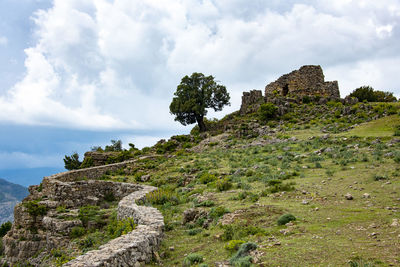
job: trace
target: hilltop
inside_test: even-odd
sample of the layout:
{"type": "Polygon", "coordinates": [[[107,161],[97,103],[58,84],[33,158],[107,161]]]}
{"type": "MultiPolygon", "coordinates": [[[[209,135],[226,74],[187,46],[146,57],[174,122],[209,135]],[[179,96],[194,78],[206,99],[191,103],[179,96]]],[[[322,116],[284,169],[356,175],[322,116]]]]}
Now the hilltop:
{"type": "Polygon", "coordinates": [[[322,70],[319,66],[305,66],[267,85],[264,94],[258,90],[243,93],[241,109],[219,120],[205,120],[208,132],[200,133],[198,127],[194,127],[190,135],[173,136],[168,140],[161,140],[151,148],[122,150],[115,144],[107,149],[98,148],[86,153],[80,169],[44,178],[40,185],[30,187],[30,196],[16,208],[16,222],[3,240],[5,247],[5,259],[9,262],[56,266],[103,266],[145,264],[149,266],[367,266],[391,266],[400,264],[400,189],[400,104],[359,102],[354,98],[340,99],[338,82],[325,82],[322,70]],[[141,211],[150,206],[155,207],[149,213],[141,211]],[[129,234],[135,232],[136,239],[129,234]],[[135,245],[125,247],[130,242],[135,245]]]}

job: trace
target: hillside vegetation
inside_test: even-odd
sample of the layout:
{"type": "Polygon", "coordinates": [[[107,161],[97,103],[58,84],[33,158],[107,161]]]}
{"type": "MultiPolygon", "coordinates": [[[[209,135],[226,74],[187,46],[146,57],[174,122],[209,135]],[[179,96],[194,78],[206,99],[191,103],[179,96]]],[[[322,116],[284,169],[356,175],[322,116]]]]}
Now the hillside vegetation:
{"type": "MultiPolygon", "coordinates": [[[[175,136],[159,142],[154,146],[140,150],[134,148],[115,152],[107,160],[108,164],[132,158],[138,160],[131,167],[103,175],[101,179],[119,182],[140,183],[156,186],[159,190],[148,194],[140,204],[154,206],[163,213],[165,221],[165,237],[160,250],[149,266],[368,266],[391,266],[400,264],[400,124],[399,105],[395,103],[360,103],[353,105],[344,105],[339,102],[329,102],[323,105],[313,103],[301,104],[291,104],[289,112],[281,116],[276,113],[278,109],[265,108],[260,112],[243,115],[233,113],[220,120],[205,121],[209,132],[200,134],[196,126],[190,135],[175,136]]],[[[45,263],[57,266],[86,251],[94,249],[115,236],[116,230],[122,233],[125,229],[125,225],[118,225],[113,214],[115,202],[111,199],[105,207],[82,207],[77,217],[86,221],[70,235],[70,246],[54,250],[45,263]]],[[[56,210],[64,217],[66,210],[61,207],[56,210]]]]}
{"type": "Polygon", "coordinates": [[[397,104],[361,103],[351,106],[344,106],[337,101],[323,105],[308,104],[292,106],[293,111],[283,116],[265,120],[257,113],[240,116],[234,113],[219,121],[207,121],[211,135],[196,135],[196,127],[192,136],[174,137],[151,148],[144,149],[141,153],[159,154],[158,158],[141,160],[130,173],[111,174],[103,179],[130,182],[144,182],[160,188],[159,192],[148,196],[146,203],[157,207],[163,212],[166,224],[166,235],[161,249],[152,266],[212,266],[230,263],[235,266],[336,266],[383,266],[398,265],[400,261],[399,193],[400,179],[400,141],[399,137],[400,121],[397,104]],[[243,243],[256,245],[240,257],[234,257],[243,243]]]}

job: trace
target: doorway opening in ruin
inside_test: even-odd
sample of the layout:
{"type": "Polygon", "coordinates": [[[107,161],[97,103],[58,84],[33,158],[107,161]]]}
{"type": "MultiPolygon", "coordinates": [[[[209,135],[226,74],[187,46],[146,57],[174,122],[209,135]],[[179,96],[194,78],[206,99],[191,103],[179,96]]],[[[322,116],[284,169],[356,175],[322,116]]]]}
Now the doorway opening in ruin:
{"type": "Polygon", "coordinates": [[[290,85],[287,84],[283,87],[282,92],[282,96],[286,96],[288,94],[289,90],[288,86],[290,85]]]}

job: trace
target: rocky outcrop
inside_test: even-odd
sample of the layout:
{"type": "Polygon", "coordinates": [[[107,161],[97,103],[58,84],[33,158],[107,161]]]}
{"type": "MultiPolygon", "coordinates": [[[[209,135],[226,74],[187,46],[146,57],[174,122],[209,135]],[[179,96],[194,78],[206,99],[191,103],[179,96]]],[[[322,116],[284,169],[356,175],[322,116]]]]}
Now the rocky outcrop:
{"type": "Polygon", "coordinates": [[[240,109],[240,114],[252,113],[257,111],[262,103],[264,103],[264,98],[261,90],[253,90],[249,92],[243,92],[241,108],[240,109]]]}
{"type": "Polygon", "coordinates": [[[119,201],[118,208],[118,217],[121,219],[132,216],[138,226],[135,230],[101,247],[101,252],[92,252],[88,255],[99,255],[96,260],[100,265],[93,265],[87,256],[78,257],[74,262],[78,265],[71,264],[66,266],[135,266],[151,259],[153,251],[157,249],[162,236],[163,224],[163,217],[156,208],[137,206],[135,201],[142,199],[147,193],[157,189],[150,186],[126,183],[119,183],[101,180],[104,174],[122,169],[126,169],[135,164],[135,160],[67,172],[57,174],[44,178],[40,186],[33,186],[29,187],[30,195],[23,202],[14,208],[14,223],[12,228],[3,239],[5,259],[8,263],[13,264],[17,262],[32,261],[35,266],[40,265],[32,257],[66,245],[70,242],[69,234],[73,227],[83,225],[77,217],[77,212],[80,207],[88,205],[98,205],[104,202],[107,196],[119,201]],[[56,210],[60,206],[71,210],[68,221],[58,218],[59,214],[56,210]],[[29,204],[34,206],[35,212],[30,209],[29,204]],[[123,263],[129,258],[129,263],[123,263]]]}
{"type": "Polygon", "coordinates": [[[90,160],[93,164],[93,166],[100,166],[104,165],[108,163],[109,158],[114,157],[119,153],[117,152],[101,152],[93,151],[89,151],[84,154],[84,161],[86,160],[87,162],[90,158],[90,160]]]}
{"type": "Polygon", "coordinates": [[[321,66],[310,65],[306,65],[297,70],[291,72],[282,76],[276,81],[269,84],[265,87],[265,95],[266,99],[273,98],[277,96],[281,96],[286,97],[290,96],[294,97],[311,96],[318,96],[326,98],[341,98],[337,81],[329,82],[325,82],[323,71],[321,66]]]}

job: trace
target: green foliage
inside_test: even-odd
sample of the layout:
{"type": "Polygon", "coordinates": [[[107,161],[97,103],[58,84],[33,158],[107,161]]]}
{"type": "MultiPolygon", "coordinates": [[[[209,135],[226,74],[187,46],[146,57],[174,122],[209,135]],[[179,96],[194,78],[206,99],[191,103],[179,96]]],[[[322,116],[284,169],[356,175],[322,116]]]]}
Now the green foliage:
{"type": "Polygon", "coordinates": [[[285,224],[290,222],[291,221],[295,221],[296,219],[296,217],[294,215],[290,214],[285,214],[281,216],[280,216],[277,221],[277,224],[280,225],[285,225],[285,224]]]}
{"type": "Polygon", "coordinates": [[[74,258],[68,255],[67,254],[67,253],[62,250],[58,249],[52,249],[50,253],[53,258],[54,256],[55,260],[56,266],[61,266],[66,263],[72,260],[74,258]]]}
{"type": "Polygon", "coordinates": [[[23,204],[29,214],[34,217],[46,215],[48,210],[46,206],[38,203],[40,201],[36,200],[31,200],[33,201],[26,202],[23,204]]]}
{"type": "Polygon", "coordinates": [[[92,157],[88,156],[89,157],[85,157],[79,168],[87,168],[92,167],[94,166],[94,162],[92,157]]]}
{"type": "Polygon", "coordinates": [[[213,174],[207,173],[209,172],[205,172],[201,174],[199,178],[199,182],[203,184],[207,184],[215,181],[216,179],[217,181],[217,177],[213,174]]]}
{"type": "Polygon", "coordinates": [[[125,218],[127,219],[119,220],[114,220],[109,224],[107,226],[107,232],[110,237],[114,239],[122,235],[124,235],[132,231],[136,228],[137,225],[134,223],[134,219],[132,218],[125,218]]]}
{"type": "Polygon", "coordinates": [[[397,98],[392,95],[394,94],[390,92],[376,91],[371,87],[369,86],[363,86],[354,90],[350,95],[351,97],[355,97],[361,102],[365,101],[370,102],[395,102],[397,98]]]}
{"type": "Polygon", "coordinates": [[[65,155],[64,160],[63,158],[64,162],[65,169],[70,170],[79,169],[82,163],[82,162],[79,161],[79,157],[78,153],[75,152],[70,156],[65,155]]]}
{"type": "Polygon", "coordinates": [[[162,205],[168,203],[175,205],[179,204],[179,199],[177,195],[173,192],[169,190],[159,189],[154,191],[153,191],[146,194],[144,202],[149,203],[153,205],[162,205]]]}
{"type": "Polygon", "coordinates": [[[88,205],[89,206],[84,206],[79,209],[79,211],[78,216],[84,226],[87,227],[89,221],[99,222],[101,218],[100,209],[98,206],[94,206],[88,205]]]}
{"type": "Polygon", "coordinates": [[[203,262],[203,256],[199,254],[195,253],[189,253],[185,258],[183,262],[183,266],[186,267],[193,266],[191,265],[199,264],[203,262]]]}
{"type": "Polygon", "coordinates": [[[249,256],[250,251],[257,249],[257,245],[255,243],[249,242],[241,245],[238,251],[234,254],[230,260],[230,264],[234,266],[243,267],[251,266],[252,258],[250,257],[249,256]]]}
{"type": "Polygon", "coordinates": [[[211,208],[210,212],[209,213],[209,217],[213,219],[217,219],[223,216],[224,214],[229,213],[229,210],[222,206],[217,207],[211,208]]]}
{"type": "Polygon", "coordinates": [[[400,125],[398,125],[395,130],[394,135],[395,136],[400,136],[400,125]]]}
{"type": "Polygon", "coordinates": [[[381,175],[375,174],[373,177],[374,181],[388,180],[390,178],[386,175],[381,175]]]}
{"type": "Polygon", "coordinates": [[[261,105],[258,111],[259,117],[261,121],[267,121],[276,117],[277,116],[278,108],[277,106],[271,103],[266,103],[261,105]]]}
{"type": "Polygon", "coordinates": [[[232,188],[232,183],[226,178],[222,179],[219,179],[216,183],[216,187],[219,192],[226,191],[232,188]]]}
{"type": "Polygon", "coordinates": [[[111,145],[106,145],[105,150],[107,152],[118,152],[122,151],[122,141],[120,140],[111,140],[111,145]]]}
{"type": "Polygon", "coordinates": [[[12,223],[9,221],[8,221],[4,223],[0,226],[0,238],[4,237],[7,233],[10,229],[11,231],[12,223]]]}
{"type": "Polygon", "coordinates": [[[246,243],[245,241],[241,240],[232,240],[230,241],[223,247],[227,250],[233,252],[233,251],[237,251],[242,244],[246,243]]]}
{"type": "Polygon", "coordinates": [[[203,120],[207,113],[207,108],[212,108],[216,111],[222,110],[223,106],[231,104],[229,102],[230,97],[225,86],[217,84],[213,76],[205,76],[201,73],[193,73],[190,77],[188,76],[183,77],[174,94],[174,97],[170,105],[170,110],[171,114],[175,115],[175,120],[184,125],[192,124],[197,122],[201,132],[206,130],[203,120]]]}
{"type": "Polygon", "coordinates": [[[70,233],[70,237],[73,238],[77,238],[82,236],[86,234],[86,229],[84,227],[78,226],[76,226],[72,228],[70,233]]]}

